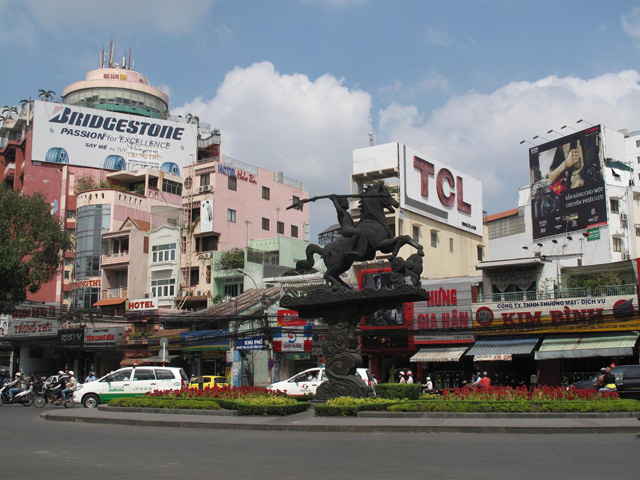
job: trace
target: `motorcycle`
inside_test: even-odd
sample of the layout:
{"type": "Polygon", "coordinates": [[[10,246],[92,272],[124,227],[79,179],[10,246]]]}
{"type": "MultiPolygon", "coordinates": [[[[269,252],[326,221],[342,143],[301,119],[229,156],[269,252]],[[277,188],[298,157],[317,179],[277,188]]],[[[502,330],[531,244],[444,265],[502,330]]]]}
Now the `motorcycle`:
{"type": "Polygon", "coordinates": [[[16,393],[11,400],[9,396],[9,391],[10,387],[5,382],[0,390],[0,407],[4,404],[21,404],[24,406],[28,407],[32,405],[34,400],[34,391],[32,385],[25,389],[20,392],[16,393]]]}
{"type": "Polygon", "coordinates": [[[62,405],[66,408],[72,408],[77,404],[73,399],[73,393],[67,394],[67,400],[63,399],[59,391],[55,392],[53,391],[52,387],[49,385],[44,388],[42,392],[37,394],[33,400],[33,405],[37,408],[42,408],[49,403],[53,405],[62,405]]]}

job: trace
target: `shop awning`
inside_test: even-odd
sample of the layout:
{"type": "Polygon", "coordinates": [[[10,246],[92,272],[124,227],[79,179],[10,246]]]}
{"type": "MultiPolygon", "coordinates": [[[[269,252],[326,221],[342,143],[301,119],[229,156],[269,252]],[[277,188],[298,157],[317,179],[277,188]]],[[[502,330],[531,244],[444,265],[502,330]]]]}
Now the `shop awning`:
{"type": "Polygon", "coordinates": [[[511,336],[499,336],[483,337],[477,340],[471,348],[466,352],[465,356],[473,356],[475,361],[510,360],[512,355],[522,355],[531,354],[535,348],[541,337],[540,335],[515,335],[511,336]]]}
{"type": "Polygon", "coordinates": [[[605,357],[626,356],[633,355],[633,348],[640,334],[637,332],[625,332],[623,333],[612,333],[594,334],[590,333],[576,334],[548,335],[543,341],[535,356],[535,360],[541,360],[565,358],[605,357]]]}
{"type": "Polygon", "coordinates": [[[441,347],[425,348],[420,350],[410,358],[410,362],[415,363],[440,362],[457,362],[469,347],[464,345],[463,347],[441,347]]]}
{"type": "Polygon", "coordinates": [[[126,302],[127,298],[114,298],[112,299],[104,299],[100,300],[93,304],[94,307],[99,306],[111,306],[123,304],[125,302],[126,302]]]}

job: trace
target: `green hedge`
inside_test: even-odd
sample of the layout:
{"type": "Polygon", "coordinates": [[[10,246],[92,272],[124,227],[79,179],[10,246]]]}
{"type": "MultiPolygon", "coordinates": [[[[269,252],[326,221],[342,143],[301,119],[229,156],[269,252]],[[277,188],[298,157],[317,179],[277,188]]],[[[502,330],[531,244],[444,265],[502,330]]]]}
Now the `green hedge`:
{"type": "Polygon", "coordinates": [[[414,400],[418,399],[421,394],[422,385],[418,383],[414,384],[387,383],[385,384],[379,384],[374,387],[378,398],[389,399],[403,399],[414,400]]]}
{"type": "Polygon", "coordinates": [[[120,398],[109,401],[109,406],[136,408],[151,408],[174,409],[189,409],[212,410],[220,410],[221,407],[217,401],[202,399],[184,399],[175,397],[171,398],[157,398],[135,397],[133,398],[120,398]]]}
{"type": "Polygon", "coordinates": [[[591,401],[567,401],[531,402],[524,401],[516,402],[469,402],[434,400],[401,403],[391,406],[387,409],[392,412],[456,412],[507,413],[596,413],[629,412],[640,411],[640,402],[633,400],[620,400],[613,402],[591,401]]]}
{"type": "Polygon", "coordinates": [[[318,404],[314,406],[315,416],[357,416],[358,412],[363,411],[386,411],[391,405],[396,405],[396,401],[376,399],[375,403],[365,403],[349,405],[341,405],[333,404],[330,402],[323,404],[318,404]]]}
{"type": "Polygon", "coordinates": [[[247,399],[217,399],[218,402],[222,408],[237,411],[239,415],[261,415],[259,416],[272,415],[285,416],[305,411],[309,409],[311,403],[290,399],[291,403],[281,404],[269,404],[264,400],[260,400],[258,404],[247,399]]]}

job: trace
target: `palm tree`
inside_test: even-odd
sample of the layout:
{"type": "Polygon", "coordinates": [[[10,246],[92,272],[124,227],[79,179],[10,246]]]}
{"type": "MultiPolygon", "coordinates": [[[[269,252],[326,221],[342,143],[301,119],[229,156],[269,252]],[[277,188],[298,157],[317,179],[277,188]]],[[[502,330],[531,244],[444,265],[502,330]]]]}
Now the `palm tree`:
{"type": "Polygon", "coordinates": [[[2,113],[5,118],[5,121],[8,117],[8,119],[12,119],[13,112],[17,114],[16,115],[19,113],[17,107],[13,107],[5,105],[2,109],[2,113]]]}
{"type": "Polygon", "coordinates": [[[191,114],[190,113],[186,115],[187,122],[190,123],[195,123],[198,127],[200,121],[199,117],[191,114]]]}
{"type": "Polygon", "coordinates": [[[56,93],[56,92],[52,90],[48,90],[40,89],[38,92],[39,97],[45,101],[48,101],[52,99],[56,93]]]}

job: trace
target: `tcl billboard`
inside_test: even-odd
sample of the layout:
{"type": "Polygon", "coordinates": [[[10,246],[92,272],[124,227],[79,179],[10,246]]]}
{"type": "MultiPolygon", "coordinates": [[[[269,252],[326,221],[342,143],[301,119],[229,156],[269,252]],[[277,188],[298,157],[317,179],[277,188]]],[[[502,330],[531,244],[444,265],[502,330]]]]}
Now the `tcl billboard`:
{"type": "Polygon", "coordinates": [[[483,231],[482,200],[482,185],[480,181],[462,172],[452,168],[417,151],[399,144],[401,193],[403,192],[400,200],[401,208],[420,214],[454,227],[482,236],[483,231]]]}
{"type": "Polygon", "coordinates": [[[197,143],[197,125],[188,123],[179,123],[170,121],[48,102],[34,101],[34,108],[32,160],[37,161],[78,165],[101,168],[108,170],[131,170],[130,166],[159,168],[172,174],[179,175],[192,154],[196,155],[197,143]]]}

